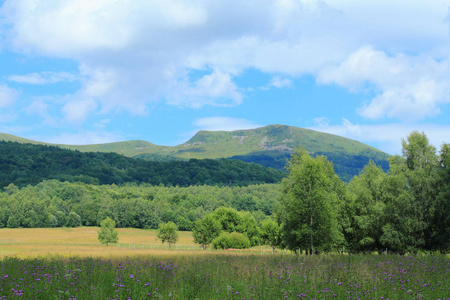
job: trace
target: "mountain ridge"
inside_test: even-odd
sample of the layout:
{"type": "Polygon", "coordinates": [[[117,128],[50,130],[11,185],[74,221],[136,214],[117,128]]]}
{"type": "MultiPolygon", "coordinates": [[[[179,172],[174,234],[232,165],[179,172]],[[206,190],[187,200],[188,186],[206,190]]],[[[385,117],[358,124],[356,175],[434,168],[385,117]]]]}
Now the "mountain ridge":
{"type": "Polygon", "coordinates": [[[162,161],[197,159],[212,159],[225,158],[242,160],[280,169],[284,169],[287,160],[296,148],[303,148],[312,155],[325,155],[334,164],[336,172],[343,180],[348,181],[354,176],[358,174],[369,160],[373,160],[377,164],[382,166],[384,170],[388,169],[387,159],[389,155],[373,147],[357,141],[339,136],[297,127],[277,124],[257,128],[229,131],[199,131],[186,142],[176,146],[162,146],[141,140],[124,141],[110,143],[86,145],[69,145],[53,144],[38,142],[6,134],[0,134],[0,140],[16,141],[20,143],[29,143],[53,146],[84,152],[114,152],[125,156],[140,158],[147,160],[162,161]]]}

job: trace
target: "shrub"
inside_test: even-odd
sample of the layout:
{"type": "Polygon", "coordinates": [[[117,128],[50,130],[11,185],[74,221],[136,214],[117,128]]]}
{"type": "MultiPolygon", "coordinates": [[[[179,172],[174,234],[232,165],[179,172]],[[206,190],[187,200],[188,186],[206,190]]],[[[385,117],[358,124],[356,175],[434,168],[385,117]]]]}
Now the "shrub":
{"type": "Polygon", "coordinates": [[[229,249],[227,248],[243,249],[250,248],[251,244],[249,239],[248,238],[248,237],[241,233],[234,232],[230,233],[226,232],[223,232],[216,238],[212,241],[213,248],[216,249],[229,249]]]}
{"type": "Polygon", "coordinates": [[[81,226],[81,218],[78,214],[74,212],[70,212],[68,216],[67,222],[66,225],[68,227],[76,227],[81,226]]]}

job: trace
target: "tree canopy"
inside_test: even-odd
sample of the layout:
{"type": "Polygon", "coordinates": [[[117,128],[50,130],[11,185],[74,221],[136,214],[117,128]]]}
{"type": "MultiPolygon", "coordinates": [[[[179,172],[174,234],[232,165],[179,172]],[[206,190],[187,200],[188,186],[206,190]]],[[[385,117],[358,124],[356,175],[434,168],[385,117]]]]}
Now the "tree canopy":
{"type": "Polygon", "coordinates": [[[287,247],[293,250],[304,249],[308,249],[310,253],[327,250],[343,239],[342,234],[338,229],[337,222],[337,213],[338,201],[341,197],[339,190],[335,188],[340,180],[335,174],[331,163],[323,156],[312,157],[309,153],[304,150],[297,150],[292,156],[288,168],[288,176],[281,182],[281,188],[280,209],[278,215],[278,219],[281,224],[283,240],[287,247]]]}

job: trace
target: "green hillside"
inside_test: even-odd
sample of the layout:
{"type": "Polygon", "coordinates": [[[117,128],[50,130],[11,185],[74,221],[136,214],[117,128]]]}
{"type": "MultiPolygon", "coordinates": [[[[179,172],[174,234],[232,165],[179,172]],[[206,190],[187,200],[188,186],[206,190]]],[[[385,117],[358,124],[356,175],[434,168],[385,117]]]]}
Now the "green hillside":
{"type": "Polygon", "coordinates": [[[128,141],[109,143],[102,144],[84,145],[57,145],[57,146],[68,149],[73,150],[77,150],[83,152],[114,152],[126,156],[131,157],[142,154],[153,153],[166,152],[168,148],[172,148],[165,146],[159,146],[146,141],[138,140],[131,140],[133,141],[128,141]]]}
{"type": "Polygon", "coordinates": [[[200,131],[192,138],[184,144],[174,147],[175,151],[172,155],[188,158],[217,158],[230,157],[238,155],[247,155],[251,153],[264,151],[292,153],[295,148],[301,147],[311,153],[340,152],[355,155],[363,153],[379,158],[384,158],[388,155],[377,149],[356,141],[338,136],[306,129],[282,125],[270,125],[268,126],[250,130],[224,131],[200,131]]]}
{"type": "Polygon", "coordinates": [[[27,139],[9,134],[4,133],[0,133],[0,141],[15,142],[21,143],[25,143],[36,144],[44,145],[47,143],[39,142],[27,139]]]}
{"type": "MultiPolygon", "coordinates": [[[[173,147],[156,145],[149,142],[139,140],[89,145],[72,145],[50,144],[63,148],[85,152],[113,152],[131,157],[143,154],[152,154],[158,157],[174,157],[203,159],[204,158],[227,158],[239,155],[247,155],[257,152],[266,151],[283,153],[292,153],[294,148],[301,147],[312,153],[340,152],[355,155],[363,153],[378,158],[386,158],[388,155],[372,147],[356,141],[338,136],[306,129],[282,125],[270,125],[260,128],[247,130],[227,131],[200,131],[186,143],[173,147]]],[[[7,134],[0,134],[0,140],[15,141],[20,143],[47,144],[26,139],[7,134]]]]}
{"type": "MultiPolygon", "coordinates": [[[[349,181],[353,176],[358,174],[371,158],[377,164],[382,166],[384,170],[388,169],[387,159],[389,155],[365,144],[353,140],[330,134],[284,125],[270,125],[264,127],[247,130],[225,131],[200,131],[187,142],[173,147],[156,145],[145,141],[131,141],[90,145],[54,145],[59,147],[84,152],[113,152],[132,157],[136,157],[152,161],[165,161],[194,159],[208,159],[224,158],[237,159],[279,169],[284,169],[286,162],[295,148],[303,148],[313,155],[325,155],[334,165],[336,173],[345,181],[349,181]]],[[[0,140],[15,141],[23,143],[45,144],[5,134],[0,134],[0,140]]]]}

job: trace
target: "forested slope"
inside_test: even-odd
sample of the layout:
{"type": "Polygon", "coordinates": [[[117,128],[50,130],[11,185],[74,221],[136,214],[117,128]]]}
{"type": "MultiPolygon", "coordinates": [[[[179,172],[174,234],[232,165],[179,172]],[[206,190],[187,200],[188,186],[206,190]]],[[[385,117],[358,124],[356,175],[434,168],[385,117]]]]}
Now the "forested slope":
{"type": "Polygon", "coordinates": [[[78,181],[93,184],[121,184],[129,182],[142,183],[149,183],[153,185],[181,186],[200,185],[235,185],[239,186],[262,183],[278,183],[285,174],[281,171],[263,167],[259,165],[247,163],[242,161],[218,160],[207,159],[203,160],[197,160],[161,162],[129,158],[115,153],[87,152],[87,153],[65,149],[54,146],[34,145],[0,141],[0,187],[4,187],[12,183],[19,187],[30,184],[34,185],[46,179],[54,179],[73,182],[78,181]]]}
{"type": "MultiPolygon", "coordinates": [[[[324,155],[333,163],[336,174],[345,182],[349,182],[353,176],[357,175],[370,160],[381,166],[385,172],[389,167],[388,160],[389,155],[372,147],[357,141],[334,135],[291,126],[279,125],[269,125],[264,127],[246,130],[224,131],[200,131],[185,143],[173,147],[156,145],[142,140],[126,141],[102,144],[84,145],[53,145],[61,148],[86,152],[111,152],[152,161],[172,161],[194,159],[210,159],[227,158],[236,159],[278,169],[285,170],[286,162],[295,149],[299,148],[304,149],[314,156],[324,155]]],[[[5,134],[0,134],[0,140],[13,141],[23,143],[44,144],[5,134]]]]}

